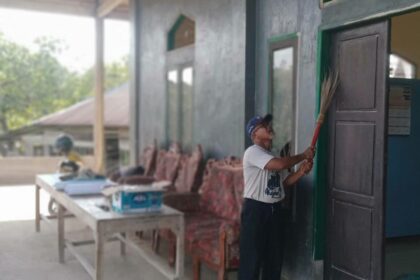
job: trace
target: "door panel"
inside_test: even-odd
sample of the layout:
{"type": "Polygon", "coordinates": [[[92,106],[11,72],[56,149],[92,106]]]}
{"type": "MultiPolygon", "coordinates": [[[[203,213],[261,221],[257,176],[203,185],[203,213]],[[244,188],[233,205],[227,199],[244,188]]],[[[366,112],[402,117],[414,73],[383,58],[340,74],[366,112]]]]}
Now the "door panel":
{"type": "Polygon", "coordinates": [[[335,150],[334,165],[333,167],[334,173],[333,181],[334,191],[339,190],[351,192],[357,194],[361,194],[371,196],[373,195],[373,155],[370,151],[374,149],[375,124],[366,122],[345,122],[339,121],[336,123],[335,150]],[[359,148],[355,151],[348,148],[353,146],[359,148]],[[352,165],[356,162],[360,163],[355,169],[352,165]],[[353,180],[355,178],[359,178],[357,181],[353,180]],[[347,171],[352,170],[352,173],[347,171]],[[345,161],[341,159],[346,159],[345,161]]]}
{"type": "Polygon", "coordinates": [[[329,139],[328,214],[326,274],[326,279],[337,280],[383,279],[384,245],[384,202],[387,96],[388,54],[388,20],[334,33],[332,37],[332,64],[340,75],[340,84],[329,112],[329,139]]]}
{"type": "Polygon", "coordinates": [[[333,209],[335,217],[340,217],[340,219],[334,219],[335,234],[333,238],[334,244],[339,244],[339,246],[333,246],[332,259],[335,260],[333,269],[338,271],[343,270],[356,275],[364,279],[369,279],[371,268],[371,247],[365,245],[370,243],[371,236],[372,212],[371,207],[362,207],[352,203],[343,202],[339,200],[333,200],[333,209]],[[351,257],[349,259],[348,255],[353,256],[358,256],[357,258],[351,257]],[[353,237],[357,237],[357,242],[353,239],[353,237]]]}
{"type": "Polygon", "coordinates": [[[339,47],[340,59],[339,57],[340,73],[342,74],[340,82],[343,85],[341,94],[337,97],[338,110],[342,111],[347,110],[360,110],[375,109],[375,95],[369,94],[375,91],[375,82],[365,82],[368,81],[374,81],[377,74],[376,63],[376,52],[378,49],[378,38],[376,34],[372,34],[365,37],[353,38],[341,41],[339,47]],[[363,71],[354,71],[357,69],[363,69],[363,71]]]}

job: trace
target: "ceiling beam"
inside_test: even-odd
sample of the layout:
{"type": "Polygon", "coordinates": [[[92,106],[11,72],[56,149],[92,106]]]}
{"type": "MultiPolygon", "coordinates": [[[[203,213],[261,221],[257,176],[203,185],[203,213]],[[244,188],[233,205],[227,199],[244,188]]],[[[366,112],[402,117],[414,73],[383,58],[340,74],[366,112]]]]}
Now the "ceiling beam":
{"type": "Polygon", "coordinates": [[[101,17],[105,17],[116,9],[118,6],[123,5],[128,5],[129,0],[104,0],[100,5],[97,10],[97,16],[103,18],[101,17]]]}

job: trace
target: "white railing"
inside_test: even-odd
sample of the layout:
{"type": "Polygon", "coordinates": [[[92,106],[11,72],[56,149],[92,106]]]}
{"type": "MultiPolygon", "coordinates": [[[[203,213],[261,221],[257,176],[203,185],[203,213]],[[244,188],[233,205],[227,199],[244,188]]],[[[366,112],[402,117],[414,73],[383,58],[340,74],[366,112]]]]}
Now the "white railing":
{"type": "MultiPolygon", "coordinates": [[[[0,186],[5,185],[11,185],[34,184],[36,174],[51,173],[56,172],[60,161],[63,160],[63,157],[6,157],[4,158],[0,158],[0,186]]],[[[93,156],[84,156],[83,159],[87,166],[93,166],[94,161],[93,156]]]]}

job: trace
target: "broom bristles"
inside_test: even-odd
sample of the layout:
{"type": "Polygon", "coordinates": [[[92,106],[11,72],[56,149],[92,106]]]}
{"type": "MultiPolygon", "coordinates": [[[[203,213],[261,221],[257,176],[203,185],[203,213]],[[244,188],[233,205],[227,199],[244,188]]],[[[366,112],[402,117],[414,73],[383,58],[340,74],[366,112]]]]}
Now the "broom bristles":
{"type": "Polygon", "coordinates": [[[320,114],[324,115],[326,112],[333,98],[338,85],[339,78],[337,72],[334,72],[330,70],[324,79],[321,88],[321,99],[320,114]]]}
{"type": "Polygon", "coordinates": [[[317,142],[322,124],[323,124],[325,115],[331,102],[333,98],[339,82],[338,73],[330,70],[324,79],[321,86],[321,98],[320,111],[317,119],[317,123],[312,139],[311,143],[311,147],[314,148],[317,142]]]}

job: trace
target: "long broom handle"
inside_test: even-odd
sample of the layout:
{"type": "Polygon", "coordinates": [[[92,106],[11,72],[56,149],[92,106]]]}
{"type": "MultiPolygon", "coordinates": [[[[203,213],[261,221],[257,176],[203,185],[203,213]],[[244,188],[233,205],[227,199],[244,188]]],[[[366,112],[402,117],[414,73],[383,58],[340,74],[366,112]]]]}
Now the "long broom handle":
{"type": "Polygon", "coordinates": [[[324,121],[324,114],[320,113],[318,116],[317,123],[314,132],[313,137],[311,143],[311,148],[315,148],[319,135],[322,124],[324,121]]]}
{"type": "Polygon", "coordinates": [[[316,128],[315,128],[311,144],[311,148],[315,148],[315,146],[317,142],[318,139],[321,126],[321,123],[317,123],[316,128]]]}

